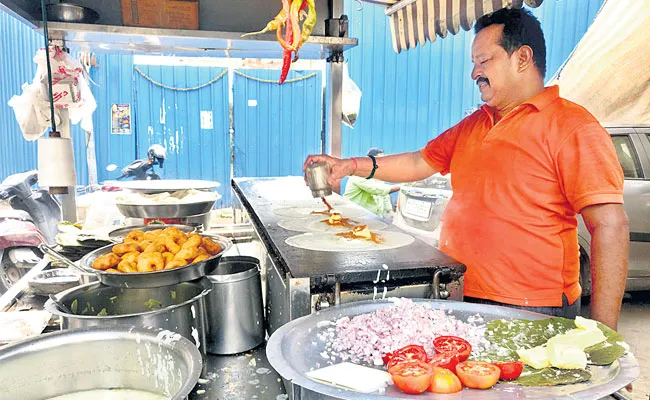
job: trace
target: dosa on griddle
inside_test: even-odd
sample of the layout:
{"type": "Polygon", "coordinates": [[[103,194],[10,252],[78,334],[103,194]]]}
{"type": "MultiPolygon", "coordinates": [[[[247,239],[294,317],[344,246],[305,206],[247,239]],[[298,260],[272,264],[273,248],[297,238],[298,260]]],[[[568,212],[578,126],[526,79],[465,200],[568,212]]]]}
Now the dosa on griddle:
{"type": "Polygon", "coordinates": [[[336,225],[330,225],[326,222],[322,222],[327,220],[327,216],[324,218],[320,218],[316,220],[311,220],[308,225],[308,228],[302,232],[322,232],[335,233],[351,231],[354,226],[366,225],[371,232],[379,231],[385,229],[388,225],[381,221],[372,219],[358,218],[349,218],[352,226],[336,225]]]}
{"type": "Polygon", "coordinates": [[[337,252],[387,250],[406,246],[414,242],[414,237],[400,232],[383,231],[378,233],[382,240],[382,243],[375,243],[371,241],[362,239],[348,239],[338,236],[334,233],[306,233],[288,238],[284,241],[289,245],[307,250],[337,252]]]}
{"type": "MultiPolygon", "coordinates": [[[[329,214],[325,205],[321,204],[316,206],[294,206],[278,208],[273,210],[274,214],[281,217],[294,218],[304,218],[314,216],[324,217],[322,219],[328,218],[329,214]],[[324,212],[321,214],[312,214],[312,212],[324,212]]],[[[339,211],[342,216],[346,218],[358,218],[368,214],[366,210],[360,208],[348,207],[339,207],[334,209],[339,211]]]]}
{"type": "Polygon", "coordinates": [[[288,218],[278,221],[278,226],[285,229],[290,231],[301,232],[310,232],[309,225],[313,222],[317,222],[328,216],[316,215],[311,217],[299,218],[288,218]]]}

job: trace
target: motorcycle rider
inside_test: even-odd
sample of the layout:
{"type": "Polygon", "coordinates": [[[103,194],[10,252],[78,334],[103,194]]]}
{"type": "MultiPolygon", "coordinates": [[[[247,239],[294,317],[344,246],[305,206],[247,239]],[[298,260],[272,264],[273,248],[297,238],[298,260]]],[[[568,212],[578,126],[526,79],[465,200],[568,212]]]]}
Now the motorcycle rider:
{"type": "Polygon", "coordinates": [[[161,178],[153,170],[153,166],[158,165],[161,169],[166,156],[166,149],[162,146],[158,144],[150,146],[147,153],[147,158],[136,160],[124,168],[122,170],[122,174],[116,179],[121,180],[127,178],[132,177],[136,180],[156,180],[161,178]],[[146,172],[151,169],[151,172],[146,172]]]}

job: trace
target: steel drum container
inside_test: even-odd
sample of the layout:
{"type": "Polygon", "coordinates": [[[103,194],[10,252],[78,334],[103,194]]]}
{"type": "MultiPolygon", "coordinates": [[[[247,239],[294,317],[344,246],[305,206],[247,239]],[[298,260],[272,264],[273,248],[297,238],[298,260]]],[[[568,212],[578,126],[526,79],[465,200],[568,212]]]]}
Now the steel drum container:
{"type": "Polygon", "coordinates": [[[234,256],[230,257],[222,257],[213,274],[208,276],[213,289],[207,296],[208,342],[207,349],[210,354],[233,354],[247,351],[263,343],[265,339],[265,326],[259,262],[257,258],[245,256],[234,256]]]}
{"type": "Polygon", "coordinates": [[[85,328],[98,326],[103,327],[111,327],[120,325],[153,327],[166,329],[177,333],[193,342],[202,354],[206,354],[206,328],[205,297],[213,287],[207,277],[198,281],[185,282],[169,286],[146,288],[130,289],[107,286],[97,282],[79,286],[58,294],[56,298],[71,310],[72,314],[64,312],[50,299],[45,304],[45,309],[53,314],[61,316],[63,329],[85,328]]]}
{"type": "MultiPolygon", "coordinates": [[[[148,398],[147,394],[154,398],[179,400],[187,398],[199,379],[203,363],[201,354],[193,343],[177,334],[166,330],[129,327],[111,327],[62,331],[38,336],[0,349],[0,400],[39,400],[81,392],[115,389],[138,391],[139,398],[148,398]]],[[[89,394],[86,398],[97,398],[97,394],[89,394]]]]}

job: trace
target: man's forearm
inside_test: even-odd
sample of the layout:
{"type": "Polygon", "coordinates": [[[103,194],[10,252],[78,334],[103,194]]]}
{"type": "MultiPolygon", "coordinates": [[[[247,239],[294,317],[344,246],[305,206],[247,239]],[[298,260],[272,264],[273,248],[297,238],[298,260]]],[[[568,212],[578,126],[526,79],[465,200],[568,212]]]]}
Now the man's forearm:
{"type": "MultiPolygon", "coordinates": [[[[437,172],[423,159],[419,151],[414,152],[391,155],[375,158],[379,168],[375,171],[374,178],[388,182],[410,182],[424,179],[432,175],[437,172]]],[[[370,176],[373,166],[372,160],[368,157],[355,157],[356,163],[356,170],[354,175],[364,177],[370,176]]]]}
{"type": "Polygon", "coordinates": [[[627,222],[614,225],[607,225],[595,227],[592,233],[590,266],[592,279],[591,318],[599,321],[616,330],[627,276],[629,239],[629,232],[627,222]]]}

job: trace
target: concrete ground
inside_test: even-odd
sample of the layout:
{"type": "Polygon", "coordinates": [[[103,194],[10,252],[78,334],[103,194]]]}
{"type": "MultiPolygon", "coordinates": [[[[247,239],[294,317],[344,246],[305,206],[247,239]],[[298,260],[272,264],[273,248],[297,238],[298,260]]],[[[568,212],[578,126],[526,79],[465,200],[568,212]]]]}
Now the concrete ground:
{"type": "MultiPolygon", "coordinates": [[[[633,391],[627,395],[635,400],[650,400],[650,291],[644,292],[636,292],[626,293],[623,304],[619,322],[618,330],[625,338],[640,365],[641,369],[640,377],[633,385],[633,391]]],[[[589,315],[589,303],[583,305],[582,315],[586,317],[589,315]]]]}

